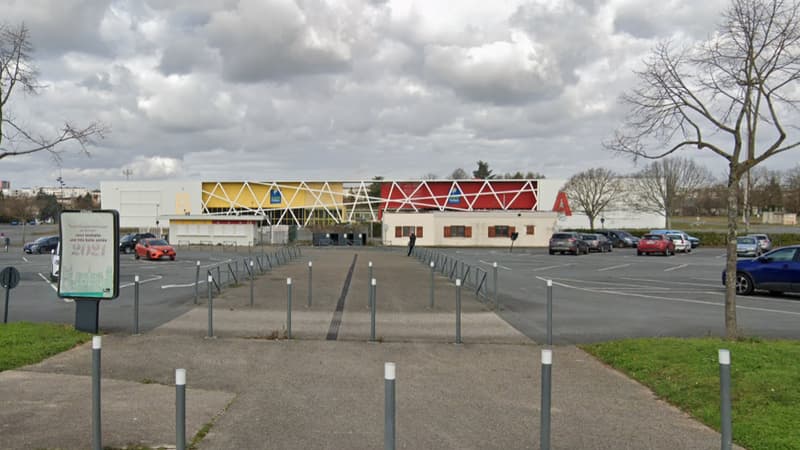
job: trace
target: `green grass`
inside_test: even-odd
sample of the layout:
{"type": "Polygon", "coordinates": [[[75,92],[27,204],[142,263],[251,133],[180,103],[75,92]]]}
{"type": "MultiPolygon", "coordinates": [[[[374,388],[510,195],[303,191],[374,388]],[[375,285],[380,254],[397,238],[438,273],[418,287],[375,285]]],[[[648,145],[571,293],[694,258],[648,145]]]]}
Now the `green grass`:
{"type": "Polygon", "coordinates": [[[0,324],[0,372],[36,363],[56,354],[67,350],[90,339],[92,335],[77,331],[70,326],[54,324],[48,324],[21,322],[0,324]]]}
{"type": "Polygon", "coordinates": [[[717,430],[720,422],[718,349],[729,349],[731,354],[733,441],[751,450],[800,449],[800,384],[800,341],[743,340],[739,341],[726,341],[715,338],[689,339],[667,338],[649,338],[625,340],[581,346],[586,351],[652,389],[655,394],[692,415],[700,421],[717,430]]]}

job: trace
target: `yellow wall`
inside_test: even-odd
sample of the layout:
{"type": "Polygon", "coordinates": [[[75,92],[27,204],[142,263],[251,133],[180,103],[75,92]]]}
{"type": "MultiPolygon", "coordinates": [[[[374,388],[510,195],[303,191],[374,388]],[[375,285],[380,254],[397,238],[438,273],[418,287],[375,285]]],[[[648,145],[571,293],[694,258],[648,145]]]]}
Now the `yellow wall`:
{"type": "Polygon", "coordinates": [[[297,208],[306,208],[314,206],[318,202],[327,207],[343,209],[343,188],[342,183],[328,183],[328,188],[323,189],[325,183],[306,183],[302,187],[300,182],[276,182],[277,186],[281,192],[281,204],[270,204],[270,192],[271,184],[264,184],[249,182],[249,190],[244,182],[225,182],[218,185],[214,182],[204,182],[202,186],[202,200],[207,208],[228,208],[232,206],[237,207],[270,209],[297,208]],[[318,201],[314,195],[320,197],[318,201]]]}

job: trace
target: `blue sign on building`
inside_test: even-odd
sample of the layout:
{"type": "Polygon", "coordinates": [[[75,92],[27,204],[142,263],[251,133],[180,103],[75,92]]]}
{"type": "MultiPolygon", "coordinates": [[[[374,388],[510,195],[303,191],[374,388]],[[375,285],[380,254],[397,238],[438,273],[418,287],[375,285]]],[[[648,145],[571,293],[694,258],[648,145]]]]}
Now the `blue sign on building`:
{"type": "Polygon", "coordinates": [[[277,189],[271,189],[270,194],[270,204],[280,204],[281,202],[281,192],[277,189]]]}
{"type": "Polygon", "coordinates": [[[461,201],[461,191],[457,188],[459,187],[453,187],[450,192],[448,199],[448,204],[459,204],[461,201]]]}

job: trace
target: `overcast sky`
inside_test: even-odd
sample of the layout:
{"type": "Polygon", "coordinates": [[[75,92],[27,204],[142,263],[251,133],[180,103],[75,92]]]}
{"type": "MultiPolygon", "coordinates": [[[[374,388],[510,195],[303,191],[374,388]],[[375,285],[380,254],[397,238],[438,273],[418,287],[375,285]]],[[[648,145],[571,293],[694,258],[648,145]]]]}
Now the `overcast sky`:
{"type": "MultiPolygon", "coordinates": [[[[566,178],[583,169],[600,166],[626,173],[637,169],[630,159],[603,151],[600,144],[618,127],[625,112],[618,96],[636,83],[633,72],[659,40],[694,41],[708,38],[728,1],[664,0],[428,0],[410,1],[350,0],[0,0],[0,21],[15,26],[24,21],[30,29],[43,88],[37,97],[17,92],[10,107],[18,121],[39,132],[52,133],[67,119],[79,125],[98,120],[112,129],[86,158],[70,146],[60,165],[45,153],[0,160],[0,179],[12,181],[12,187],[53,186],[60,174],[68,186],[98,187],[101,180],[125,180],[124,170],[131,169],[130,179],[255,180],[413,178],[434,174],[444,178],[460,167],[471,173],[478,160],[488,161],[494,172],[535,171],[552,178],[566,178]]],[[[694,159],[721,174],[724,160],[708,152],[694,159]]],[[[790,155],[770,163],[775,167],[794,165],[797,155],[790,155]]]]}

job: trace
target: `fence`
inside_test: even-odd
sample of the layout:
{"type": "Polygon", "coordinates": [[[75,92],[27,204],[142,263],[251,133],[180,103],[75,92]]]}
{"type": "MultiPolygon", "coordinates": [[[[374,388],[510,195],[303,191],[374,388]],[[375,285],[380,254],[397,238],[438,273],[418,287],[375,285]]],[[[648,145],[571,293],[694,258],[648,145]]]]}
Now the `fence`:
{"type": "MultiPolygon", "coordinates": [[[[221,262],[204,266],[197,265],[195,286],[199,286],[201,269],[205,270],[207,275],[214,285],[212,287],[219,295],[224,287],[239,285],[240,280],[248,279],[254,275],[263,274],[275,267],[285,264],[301,256],[301,248],[294,246],[280,248],[269,253],[255,254],[239,257],[230,258],[221,262]]],[[[198,289],[195,289],[195,302],[197,302],[199,294],[198,289]]]]}
{"type": "Polygon", "coordinates": [[[428,266],[433,262],[435,270],[452,281],[458,279],[462,279],[462,286],[471,288],[480,300],[490,301],[488,290],[489,281],[488,271],[476,265],[467,264],[465,262],[445,253],[434,250],[436,249],[415,247],[412,255],[416,257],[419,261],[428,266]]]}

